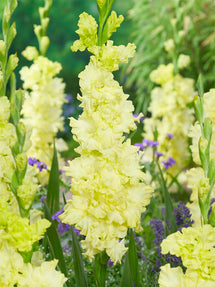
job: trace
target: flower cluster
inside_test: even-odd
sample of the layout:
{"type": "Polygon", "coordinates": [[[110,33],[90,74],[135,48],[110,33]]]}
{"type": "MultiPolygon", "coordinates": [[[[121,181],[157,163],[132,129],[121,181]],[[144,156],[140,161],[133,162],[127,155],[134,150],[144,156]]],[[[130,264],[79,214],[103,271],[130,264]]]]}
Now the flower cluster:
{"type": "MultiPolygon", "coordinates": [[[[208,93],[205,93],[203,98],[204,100],[203,109],[204,107],[204,117],[210,119],[212,123],[213,128],[211,142],[214,143],[215,141],[215,111],[214,107],[215,95],[215,89],[211,89],[208,93]]],[[[199,141],[201,134],[201,129],[200,124],[198,121],[190,128],[189,135],[192,140],[192,145],[190,146],[192,153],[193,160],[196,164],[200,164],[201,162],[199,156],[199,151],[198,147],[199,141]]],[[[215,157],[215,147],[212,143],[210,146],[210,157],[213,158],[215,157]]]]}
{"type": "MultiPolygon", "coordinates": [[[[192,214],[192,218],[195,222],[194,221],[194,226],[199,226],[201,223],[201,213],[199,205],[199,195],[203,197],[209,193],[210,187],[208,178],[206,178],[204,170],[202,167],[195,167],[187,171],[186,174],[188,185],[192,192],[190,198],[191,203],[186,204],[190,210],[192,214]]],[[[212,160],[215,156],[215,151],[213,143],[215,139],[215,112],[213,106],[213,102],[215,99],[215,89],[211,89],[209,92],[204,94],[203,99],[203,103],[204,117],[210,120],[212,124],[212,132],[210,149],[209,151],[210,157],[212,160]]],[[[194,125],[192,125],[190,129],[189,134],[192,140],[192,143],[190,147],[192,152],[193,160],[198,165],[201,163],[199,155],[199,142],[201,135],[201,129],[200,124],[197,120],[194,125]]],[[[215,187],[213,187],[211,193],[211,198],[215,197],[215,187]]]]}
{"type": "MultiPolygon", "coordinates": [[[[113,263],[119,262],[127,249],[124,245],[124,239],[128,228],[134,228],[141,231],[140,220],[141,214],[150,200],[152,189],[143,182],[145,176],[140,167],[138,161],[137,147],[132,146],[130,140],[125,141],[123,133],[128,133],[136,128],[135,119],[133,115],[134,108],[131,102],[127,100],[128,96],[123,93],[122,87],[114,80],[112,72],[118,69],[119,63],[125,62],[134,54],[135,46],[131,44],[127,46],[114,46],[111,40],[101,46],[96,46],[97,40],[97,24],[94,18],[86,13],[80,14],[78,33],[81,39],[76,41],[72,47],[73,51],[88,49],[92,54],[90,62],[79,76],[82,96],[78,95],[83,111],[78,120],[71,118],[71,126],[74,137],[80,145],[76,150],[81,156],[69,162],[69,167],[65,167],[66,174],[72,177],[71,190],[73,194],[72,199],[68,201],[60,218],[64,222],[68,224],[74,224],[81,234],[86,236],[82,243],[82,247],[86,250],[85,255],[92,259],[94,255],[105,249],[113,263]]],[[[111,31],[115,31],[119,24],[120,19],[112,12],[108,21],[111,26],[111,31]]]]}
{"type": "Polygon", "coordinates": [[[161,245],[162,253],[166,254],[169,252],[174,255],[181,257],[184,267],[186,267],[185,275],[181,267],[171,268],[169,264],[161,267],[161,271],[159,279],[159,287],[178,286],[178,287],[185,286],[196,286],[198,287],[203,286],[207,287],[214,286],[215,282],[215,250],[214,246],[215,236],[215,228],[207,224],[202,226],[193,228],[194,227],[185,228],[170,235],[165,239],[163,241],[161,245]]]}
{"type": "Polygon", "coordinates": [[[15,128],[12,124],[8,122],[10,114],[10,105],[9,100],[5,97],[0,97],[0,122],[1,126],[0,147],[0,235],[0,255],[1,259],[0,266],[0,286],[33,286],[32,278],[35,278],[34,282],[39,286],[63,286],[65,279],[64,275],[55,270],[58,261],[42,262],[39,267],[29,263],[25,263],[23,258],[20,254],[27,254],[32,252],[33,245],[37,243],[43,236],[46,230],[51,225],[48,220],[39,218],[36,222],[26,217],[21,216],[21,211],[27,212],[31,206],[37,189],[37,185],[34,180],[34,174],[27,169],[22,180],[20,185],[14,186],[14,177],[16,173],[21,174],[26,169],[27,161],[27,157],[23,154],[18,154],[14,160],[11,148],[14,144],[16,140],[16,133],[15,128]]]}
{"type": "Polygon", "coordinates": [[[172,63],[167,65],[161,65],[151,73],[150,77],[152,81],[161,86],[153,88],[151,95],[151,102],[148,110],[151,112],[151,118],[146,118],[144,121],[144,137],[153,140],[155,131],[158,131],[158,143],[159,141],[158,151],[164,154],[168,158],[173,158],[175,162],[174,166],[168,165],[172,169],[169,171],[173,174],[177,173],[185,166],[189,156],[188,147],[188,132],[194,120],[193,114],[193,110],[188,108],[188,104],[192,102],[194,94],[193,81],[192,79],[182,77],[180,74],[174,75],[173,70],[174,68],[172,63]]]}
{"type": "Polygon", "coordinates": [[[28,48],[26,49],[24,54],[29,60],[33,58],[34,62],[30,67],[23,67],[20,72],[21,78],[24,82],[23,85],[24,89],[29,90],[26,94],[25,100],[23,106],[22,113],[24,117],[23,121],[27,130],[27,135],[30,141],[29,146],[26,142],[27,156],[34,157],[41,161],[45,162],[50,169],[53,153],[53,146],[54,138],[59,130],[63,130],[62,106],[65,101],[65,96],[64,91],[65,85],[60,78],[55,77],[61,71],[61,66],[58,62],[53,62],[42,56],[38,56],[37,52],[33,57],[28,48]]]}

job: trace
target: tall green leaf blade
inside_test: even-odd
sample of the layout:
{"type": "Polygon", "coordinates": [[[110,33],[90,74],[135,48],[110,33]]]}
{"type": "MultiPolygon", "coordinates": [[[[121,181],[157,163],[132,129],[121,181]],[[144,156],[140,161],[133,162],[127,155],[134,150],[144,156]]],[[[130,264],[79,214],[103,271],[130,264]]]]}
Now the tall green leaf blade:
{"type": "MultiPolygon", "coordinates": [[[[48,243],[50,250],[52,258],[58,259],[58,265],[62,273],[68,278],[68,275],[65,261],[61,245],[59,237],[56,230],[56,225],[52,220],[50,211],[46,202],[44,200],[45,217],[52,223],[50,227],[47,230],[47,237],[48,243]]],[[[68,282],[65,283],[67,287],[71,287],[70,283],[68,282]]]]}
{"type": "Polygon", "coordinates": [[[77,239],[76,235],[73,229],[74,228],[71,228],[72,234],[72,249],[74,265],[75,273],[76,283],[78,287],[86,287],[88,286],[87,279],[84,269],[83,261],[79,243],[77,239]]]}
{"type": "Polygon", "coordinates": [[[175,215],[173,215],[173,206],[171,198],[167,188],[166,183],[163,176],[163,173],[160,166],[158,162],[157,161],[158,170],[159,168],[160,177],[160,181],[161,187],[163,191],[164,198],[165,204],[166,218],[171,224],[172,230],[175,231],[177,230],[175,219],[175,215]]]}
{"type": "Polygon", "coordinates": [[[134,286],[132,280],[131,272],[129,264],[129,257],[127,252],[125,262],[124,264],[123,273],[120,285],[120,287],[132,287],[134,286]]]}
{"type": "Polygon", "coordinates": [[[129,229],[129,243],[128,258],[130,269],[132,281],[133,282],[135,283],[136,287],[138,287],[140,286],[139,279],[138,260],[136,248],[134,236],[133,231],[132,229],[129,229]]]}
{"type": "Polygon", "coordinates": [[[54,149],[52,163],[49,180],[47,194],[47,203],[50,210],[51,214],[52,215],[60,209],[59,204],[59,196],[60,198],[59,189],[59,169],[58,165],[57,152],[54,144],[54,149]]]}

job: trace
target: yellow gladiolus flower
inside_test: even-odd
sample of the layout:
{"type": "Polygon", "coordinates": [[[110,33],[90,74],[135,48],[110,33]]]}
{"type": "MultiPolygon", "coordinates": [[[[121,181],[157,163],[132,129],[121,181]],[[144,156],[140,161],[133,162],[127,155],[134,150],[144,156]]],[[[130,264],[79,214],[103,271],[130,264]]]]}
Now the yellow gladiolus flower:
{"type": "Polygon", "coordinates": [[[180,256],[182,260],[183,264],[187,269],[187,272],[195,272],[199,278],[206,280],[211,280],[215,283],[215,251],[214,247],[215,235],[215,228],[208,224],[202,226],[196,227],[182,228],[181,232],[179,231],[168,236],[161,244],[161,249],[163,254],[167,254],[169,252],[173,255],[180,256]]]}
{"type": "Polygon", "coordinates": [[[76,150],[81,156],[69,162],[69,166],[65,167],[66,175],[71,176],[72,180],[71,190],[73,199],[68,201],[60,217],[63,222],[74,225],[86,238],[82,242],[82,247],[86,250],[84,254],[91,259],[104,249],[114,263],[119,262],[126,251],[123,238],[127,235],[127,228],[133,228],[137,231],[141,231],[140,220],[141,214],[150,200],[152,188],[143,183],[145,176],[139,165],[139,157],[136,147],[132,146],[130,140],[125,141],[124,133],[128,133],[136,128],[135,120],[133,116],[134,108],[131,101],[127,101],[128,95],[124,94],[122,87],[115,81],[112,72],[118,69],[119,63],[125,62],[134,55],[135,46],[131,44],[127,46],[114,46],[112,40],[101,46],[96,46],[96,23],[84,13],[79,17],[81,21],[86,17],[89,20],[81,22],[80,42],[92,53],[90,62],[79,76],[82,95],[78,97],[83,108],[83,112],[78,119],[71,118],[70,123],[75,140],[80,144],[76,150]],[[89,44],[83,41],[88,34],[89,44]],[[91,26],[87,26],[90,20],[91,26]]]}

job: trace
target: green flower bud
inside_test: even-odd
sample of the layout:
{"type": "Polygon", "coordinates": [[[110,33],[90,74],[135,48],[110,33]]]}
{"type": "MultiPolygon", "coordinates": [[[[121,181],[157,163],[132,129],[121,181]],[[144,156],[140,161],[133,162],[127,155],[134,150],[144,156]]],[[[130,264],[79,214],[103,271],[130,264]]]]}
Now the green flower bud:
{"type": "Polygon", "coordinates": [[[18,171],[23,171],[25,169],[27,162],[27,155],[23,153],[19,154],[18,154],[15,159],[15,160],[17,167],[18,171]]]}
{"type": "Polygon", "coordinates": [[[46,36],[42,37],[40,44],[40,47],[42,55],[45,55],[49,46],[50,42],[49,38],[46,36]]]}
{"type": "Polygon", "coordinates": [[[0,40],[0,61],[2,62],[4,60],[6,48],[5,43],[3,40],[0,40]]]}
{"type": "Polygon", "coordinates": [[[201,200],[204,201],[207,197],[210,189],[209,178],[204,178],[200,180],[198,187],[198,195],[201,200]]]}
{"type": "Polygon", "coordinates": [[[195,96],[194,99],[194,107],[196,115],[197,118],[200,123],[204,122],[203,121],[203,116],[204,112],[203,107],[203,103],[201,98],[197,96],[195,96]]]}
{"type": "Polygon", "coordinates": [[[34,25],[34,32],[38,39],[39,39],[43,36],[43,32],[42,27],[41,25],[34,25]]]}
{"type": "Polygon", "coordinates": [[[18,64],[19,59],[18,58],[15,54],[13,54],[9,56],[8,65],[7,63],[6,77],[6,81],[8,80],[12,72],[14,71],[18,64]]]}

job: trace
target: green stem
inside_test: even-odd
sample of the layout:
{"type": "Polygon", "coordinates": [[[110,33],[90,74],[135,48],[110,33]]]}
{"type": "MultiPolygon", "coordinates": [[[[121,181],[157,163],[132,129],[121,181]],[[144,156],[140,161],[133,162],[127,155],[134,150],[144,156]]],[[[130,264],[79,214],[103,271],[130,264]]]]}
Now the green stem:
{"type": "Polygon", "coordinates": [[[103,32],[104,26],[105,24],[111,9],[113,4],[115,0],[109,0],[107,6],[106,3],[104,7],[105,11],[103,9],[99,10],[99,24],[98,41],[98,46],[102,46],[103,42],[102,40],[103,36],[103,32]]]}
{"type": "Polygon", "coordinates": [[[105,287],[106,275],[107,267],[108,257],[105,251],[103,251],[95,256],[95,272],[96,278],[99,284],[99,287],[105,287]]]}

